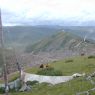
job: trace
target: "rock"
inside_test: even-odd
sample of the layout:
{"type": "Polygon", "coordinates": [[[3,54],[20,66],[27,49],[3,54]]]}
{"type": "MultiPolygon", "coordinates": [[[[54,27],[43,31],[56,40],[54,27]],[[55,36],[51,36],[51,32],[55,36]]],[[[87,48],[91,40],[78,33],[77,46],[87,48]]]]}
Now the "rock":
{"type": "Polygon", "coordinates": [[[22,92],[26,91],[30,91],[31,89],[31,87],[27,86],[26,83],[20,88],[22,89],[18,90],[22,92]]]}
{"type": "Polygon", "coordinates": [[[90,80],[91,84],[94,85],[95,83],[93,80],[90,80]]]}
{"type": "Polygon", "coordinates": [[[95,91],[95,88],[92,88],[91,91],[95,91]]]}
{"type": "Polygon", "coordinates": [[[95,83],[92,79],[91,75],[90,77],[89,75],[86,79],[90,81],[93,86],[95,83]]]}
{"type": "Polygon", "coordinates": [[[80,92],[75,95],[81,95],[85,94],[86,95],[90,95],[88,91],[82,91],[84,92],[80,92]]]}
{"type": "Polygon", "coordinates": [[[91,80],[91,76],[89,76],[85,79],[87,80],[91,80]]]}
{"type": "Polygon", "coordinates": [[[82,74],[76,73],[72,75],[73,77],[74,78],[83,76],[87,75],[84,73],[82,74]]]}
{"type": "Polygon", "coordinates": [[[95,77],[95,72],[90,75],[91,77],[95,77]]]}

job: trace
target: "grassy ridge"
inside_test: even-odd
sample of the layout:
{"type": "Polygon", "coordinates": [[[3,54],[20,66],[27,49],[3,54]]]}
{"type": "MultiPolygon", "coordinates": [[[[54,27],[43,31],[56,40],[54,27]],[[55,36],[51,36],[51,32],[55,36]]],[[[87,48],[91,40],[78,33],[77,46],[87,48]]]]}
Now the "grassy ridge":
{"type": "MultiPolygon", "coordinates": [[[[51,67],[53,67],[57,70],[58,70],[62,71],[63,75],[71,75],[75,73],[84,73],[84,72],[88,74],[93,72],[95,69],[95,65],[94,61],[95,63],[95,58],[88,59],[88,57],[84,57],[86,56],[82,57],[76,57],[70,58],[63,60],[59,61],[55,61],[51,63],[49,63],[51,67]],[[72,62],[67,62],[70,60],[72,60],[72,62]]],[[[32,68],[27,69],[26,72],[31,73],[35,73],[40,69],[37,67],[33,67],[35,68],[30,69],[32,68]]]]}

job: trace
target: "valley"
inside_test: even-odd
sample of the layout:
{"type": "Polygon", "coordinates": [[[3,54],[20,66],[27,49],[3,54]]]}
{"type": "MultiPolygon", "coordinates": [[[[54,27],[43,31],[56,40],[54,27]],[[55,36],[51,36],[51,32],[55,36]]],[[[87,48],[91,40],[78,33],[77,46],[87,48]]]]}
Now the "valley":
{"type": "MultiPolygon", "coordinates": [[[[5,27],[4,30],[5,36],[5,41],[6,51],[5,49],[6,56],[7,70],[9,81],[9,82],[13,81],[19,77],[18,72],[17,62],[19,62],[20,65],[22,69],[23,70],[28,73],[36,74],[41,64],[45,64],[43,65],[49,64],[49,66],[54,68],[55,70],[59,70],[62,72],[63,76],[70,76],[76,73],[86,73],[87,77],[88,76],[95,71],[94,65],[95,47],[95,40],[94,42],[93,36],[95,35],[94,32],[89,32],[92,29],[94,31],[94,28],[92,27],[72,27],[52,26],[54,27],[46,26],[39,26],[31,27],[25,26],[27,27],[21,26],[18,26],[14,27],[5,27]],[[90,55],[93,58],[89,59],[90,55]]],[[[65,83],[62,83],[49,87],[49,84],[44,83],[38,84],[33,86],[33,91],[32,89],[29,93],[27,92],[17,92],[13,91],[13,92],[14,93],[10,92],[10,95],[31,95],[31,93],[34,95],[44,95],[44,91],[48,92],[47,93],[46,95],[51,95],[55,93],[57,93],[54,95],[60,95],[64,92],[65,95],[73,95],[78,92],[83,92],[81,91],[92,89],[94,86],[89,83],[87,80],[86,82],[84,77],[78,77],[80,78],[75,78],[75,79],[65,83]],[[37,89],[41,89],[41,91],[40,93],[37,89]],[[47,88],[43,89],[41,88],[45,87],[47,88]],[[73,87],[71,90],[70,88],[73,86],[73,87]],[[82,86],[79,85],[82,83],[82,86]],[[56,88],[56,91],[51,91],[54,90],[55,90],[56,88]],[[58,88],[59,90],[58,92],[57,90],[58,88]],[[69,91],[69,92],[67,91],[68,89],[69,91]],[[37,94],[34,93],[37,92],[37,94]],[[80,88],[82,87],[83,89],[80,88]],[[50,91],[49,89],[50,87],[50,91]]],[[[0,64],[4,63],[1,60],[0,64]]],[[[1,83],[4,81],[0,80],[1,83]]]]}
{"type": "MultiPolygon", "coordinates": [[[[59,26],[23,26],[13,26],[11,27],[5,27],[3,28],[5,36],[5,45],[7,49],[7,50],[11,52],[9,55],[7,52],[8,60],[8,72],[12,72],[17,70],[16,61],[16,55],[19,61],[19,62],[23,68],[26,67],[32,66],[36,66],[43,63],[47,63],[51,61],[54,61],[71,57],[75,56],[79,56],[82,54],[80,53],[85,53],[86,57],[88,55],[95,55],[95,47],[94,40],[89,38],[89,35],[88,37],[83,43],[85,35],[89,34],[89,31],[92,29],[94,31],[94,27],[73,27],[75,26],[70,27],[69,25],[69,27],[63,26],[65,27],[59,26]],[[77,45],[81,42],[82,42],[79,46],[77,45]],[[86,33],[84,36],[81,34],[86,33]],[[64,27],[64,32],[63,30],[64,27]],[[10,67],[13,66],[12,68],[10,67]]],[[[91,35],[93,34],[94,37],[94,32],[90,34],[91,35]]],[[[2,65],[2,62],[1,63],[2,65]]]]}
{"type": "Polygon", "coordinates": [[[0,5],[0,95],[95,95],[95,0],[1,0],[0,5]]]}

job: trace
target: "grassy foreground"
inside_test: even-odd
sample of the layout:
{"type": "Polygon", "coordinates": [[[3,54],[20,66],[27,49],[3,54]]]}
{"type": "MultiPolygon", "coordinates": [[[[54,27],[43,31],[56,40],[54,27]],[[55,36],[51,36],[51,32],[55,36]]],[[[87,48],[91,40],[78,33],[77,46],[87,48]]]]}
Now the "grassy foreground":
{"type": "MultiPolygon", "coordinates": [[[[84,78],[82,77],[78,78],[76,78],[68,82],[55,85],[51,85],[46,83],[37,84],[32,86],[32,88],[30,92],[13,92],[9,94],[11,95],[76,95],[77,92],[85,91],[94,87],[94,85],[93,85],[88,81],[84,78]]],[[[64,76],[65,75],[71,75],[75,73],[86,73],[88,75],[93,72],[95,71],[95,58],[81,57],[73,57],[75,58],[64,59],[66,60],[57,61],[50,63],[50,66],[55,68],[57,70],[61,70],[64,76]]],[[[26,72],[33,73],[37,73],[37,72],[39,69],[39,67],[33,67],[35,68],[30,68],[26,70],[26,72]]],[[[95,92],[91,92],[91,95],[95,95],[95,92]]],[[[84,93],[83,95],[85,95],[84,93]]]]}
{"type": "Polygon", "coordinates": [[[32,88],[31,92],[23,92],[11,93],[11,95],[74,95],[78,92],[90,89],[90,88],[94,88],[93,87],[88,81],[86,81],[82,78],[77,78],[79,79],[75,79],[69,82],[58,84],[53,86],[51,85],[45,84],[47,83],[38,84],[32,87],[32,88]]]}

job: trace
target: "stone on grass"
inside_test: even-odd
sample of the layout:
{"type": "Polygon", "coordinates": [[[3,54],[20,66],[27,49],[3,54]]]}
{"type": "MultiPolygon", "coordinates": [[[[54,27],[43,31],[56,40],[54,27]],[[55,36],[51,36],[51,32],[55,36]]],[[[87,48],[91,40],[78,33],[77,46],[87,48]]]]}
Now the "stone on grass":
{"type": "Polygon", "coordinates": [[[26,85],[27,84],[24,84],[19,91],[23,92],[26,91],[30,91],[31,89],[31,87],[26,85]]]}

